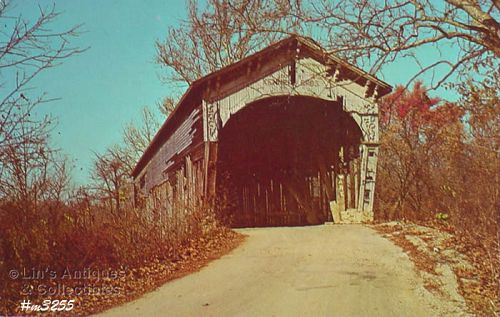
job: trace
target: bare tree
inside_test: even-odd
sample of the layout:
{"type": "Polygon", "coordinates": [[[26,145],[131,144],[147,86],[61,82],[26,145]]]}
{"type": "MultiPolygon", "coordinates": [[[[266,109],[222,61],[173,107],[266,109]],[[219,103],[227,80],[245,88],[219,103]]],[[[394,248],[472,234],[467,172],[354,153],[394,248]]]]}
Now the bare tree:
{"type": "Polygon", "coordinates": [[[138,160],[152,140],[155,134],[160,127],[160,123],[155,113],[149,107],[145,106],[142,110],[139,122],[131,122],[123,128],[122,142],[110,147],[102,154],[95,154],[95,159],[93,168],[91,172],[94,188],[99,196],[106,201],[112,202],[111,206],[114,211],[119,212],[123,206],[122,202],[125,198],[127,190],[127,186],[131,183],[130,175],[138,160]]]}
{"type": "Polygon", "coordinates": [[[48,126],[38,127],[39,122],[23,119],[13,133],[11,138],[24,140],[18,144],[12,143],[4,144],[0,166],[0,198],[15,204],[22,208],[23,212],[36,211],[40,203],[47,200],[60,201],[69,184],[69,173],[66,158],[60,156],[59,151],[50,147],[48,137],[48,126]]]}
{"type": "MultiPolygon", "coordinates": [[[[38,14],[33,22],[22,17],[10,15],[12,11],[8,1],[0,1],[0,102],[0,222],[1,226],[0,245],[0,252],[4,257],[4,264],[17,265],[39,265],[48,264],[52,255],[50,251],[54,244],[50,244],[52,229],[56,230],[60,221],[54,222],[55,219],[64,219],[64,195],[68,188],[69,179],[68,162],[59,152],[50,146],[49,136],[54,124],[54,119],[49,116],[39,116],[34,112],[40,104],[51,101],[44,93],[38,93],[32,86],[33,82],[40,74],[70,57],[81,52],[78,48],[69,47],[69,40],[77,36],[78,26],[60,31],[53,30],[51,24],[59,15],[53,6],[39,8],[38,14]]],[[[7,268],[0,264],[0,270],[7,268]]]]}
{"type": "Polygon", "coordinates": [[[159,128],[161,123],[156,114],[148,107],[146,106],[141,109],[141,116],[139,122],[131,122],[124,127],[123,132],[123,143],[120,145],[115,147],[113,151],[117,157],[122,157],[122,160],[127,169],[127,173],[130,173],[141,156],[154,137],[159,128]]]}
{"type": "Polygon", "coordinates": [[[164,42],[157,42],[159,62],[169,68],[168,79],[190,83],[198,77],[225,66],[286,35],[296,33],[312,37],[328,50],[376,74],[389,63],[409,57],[420,69],[409,75],[410,82],[425,74],[432,73],[432,82],[426,83],[434,89],[449,81],[451,75],[455,75],[463,79],[471,74],[488,75],[499,65],[500,47],[500,17],[498,0],[448,0],[444,1],[420,0],[355,0],[275,1],[253,0],[221,1],[213,0],[201,11],[194,1],[190,1],[188,21],[179,28],[170,29],[164,42]]]}
{"type": "Polygon", "coordinates": [[[111,210],[117,215],[119,215],[121,210],[121,191],[126,183],[127,183],[128,173],[122,157],[120,151],[115,148],[111,148],[101,155],[95,154],[95,159],[94,166],[91,172],[91,177],[94,183],[96,191],[105,201],[110,203],[111,210]]]}
{"type": "Polygon", "coordinates": [[[158,104],[158,108],[162,114],[164,114],[167,118],[173,110],[174,110],[177,103],[177,99],[172,97],[173,96],[168,96],[164,98],[161,103],[158,104]]]}
{"type": "Polygon", "coordinates": [[[200,8],[196,1],[188,0],[188,19],[179,26],[170,28],[164,41],[157,41],[157,61],[169,70],[165,77],[169,82],[189,84],[200,77],[235,62],[248,55],[283,37],[285,29],[292,28],[291,5],[281,1],[259,0],[227,1],[209,0],[205,8],[200,8]]]}
{"type": "Polygon", "coordinates": [[[406,0],[372,1],[345,0],[336,2],[326,1],[304,6],[304,10],[300,11],[303,23],[318,23],[319,27],[326,31],[323,40],[331,51],[347,58],[351,61],[369,67],[371,73],[376,73],[387,63],[406,57],[412,59],[421,69],[412,76],[412,80],[429,71],[440,71],[433,79],[432,88],[437,88],[453,74],[464,76],[471,72],[482,73],[488,72],[497,65],[500,54],[500,31],[498,2],[492,1],[458,0],[435,1],[427,0],[406,0]],[[425,64],[417,49],[424,49],[429,62],[425,64]]]}
{"type": "Polygon", "coordinates": [[[37,106],[50,100],[44,93],[38,94],[30,84],[41,73],[73,55],[80,53],[81,49],[69,47],[69,40],[78,35],[79,25],[59,32],[51,29],[51,23],[59,16],[54,7],[40,7],[37,19],[33,23],[20,16],[9,16],[10,3],[3,0],[0,4],[0,22],[4,27],[0,34],[0,198],[24,203],[24,211],[43,199],[59,199],[68,182],[67,163],[57,157],[57,151],[49,147],[49,134],[54,124],[54,119],[49,116],[39,117],[34,112],[37,106]]]}
{"type": "MultiPolygon", "coordinates": [[[[25,19],[20,15],[16,17],[9,15],[10,3],[4,0],[0,4],[0,23],[6,27],[0,34],[0,157],[6,146],[24,143],[29,134],[37,134],[32,130],[22,133],[21,124],[26,120],[33,120],[33,111],[39,104],[50,101],[45,94],[38,95],[29,84],[41,73],[68,58],[83,51],[81,49],[69,46],[69,41],[78,35],[80,26],[76,26],[60,31],[53,31],[50,24],[60,16],[54,6],[46,7],[39,7],[39,13],[36,21],[32,22],[25,19]]],[[[32,129],[37,129],[40,134],[52,120],[49,116],[39,120],[37,125],[31,125],[32,129]]]]}

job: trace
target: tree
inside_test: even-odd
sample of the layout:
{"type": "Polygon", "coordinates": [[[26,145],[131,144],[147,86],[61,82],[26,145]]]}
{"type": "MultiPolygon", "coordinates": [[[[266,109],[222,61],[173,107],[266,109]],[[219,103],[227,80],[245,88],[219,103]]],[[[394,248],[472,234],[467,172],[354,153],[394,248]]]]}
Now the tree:
{"type": "Polygon", "coordinates": [[[188,84],[205,75],[237,61],[283,37],[283,30],[292,27],[290,5],[282,1],[258,0],[229,1],[209,0],[205,8],[201,9],[195,0],[188,0],[188,19],[178,27],[169,28],[165,41],[157,41],[157,61],[169,70],[165,77],[169,82],[188,84]]]}
{"type": "Polygon", "coordinates": [[[463,127],[460,120],[463,115],[463,109],[456,105],[441,101],[437,98],[429,98],[425,86],[420,82],[416,82],[411,92],[402,86],[396,87],[395,92],[383,99],[380,106],[381,116],[381,152],[379,164],[379,175],[377,183],[377,197],[379,205],[379,211],[383,213],[383,217],[391,219],[410,218],[419,220],[431,218],[435,210],[440,208],[433,203],[443,200],[437,196],[439,187],[445,183],[443,179],[438,179],[436,171],[441,178],[447,170],[443,166],[450,153],[455,154],[453,150],[457,143],[463,141],[463,127]]]}
{"type": "Polygon", "coordinates": [[[173,110],[174,110],[177,103],[177,100],[171,96],[168,96],[164,98],[161,103],[158,104],[158,108],[162,114],[168,117],[173,110]]]}
{"type": "Polygon", "coordinates": [[[0,271],[10,267],[49,265],[52,255],[50,251],[55,245],[49,243],[58,227],[59,219],[64,219],[63,196],[68,189],[69,177],[67,160],[55,149],[50,145],[49,136],[54,124],[54,119],[49,116],[39,117],[35,111],[40,104],[51,101],[44,92],[40,94],[31,86],[35,78],[44,72],[83,50],[68,45],[78,35],[79,25],[59,31],[53,29],[51,23],[57,19],[59,14],[54,7],[39,7],[38,15],[33,22],[26,19],[21,15],[13,17],[9,1],[0,1],[0,24],[2,28],[0,35],[0,232],[0,253],[3,257],[4,265],[0,265],[0,271]]]}
{"type": "MultiPolygon", "coordinates": [[[[457,219],[475,219],[474,223],[479,230],[474,230],[487,235],[491,239],[498,235],[498,206],[500,206],[500,108],[500,84],[498,80],[493,79],[476,86],[470,81],[464,84],[461,90],[463,94],[460,104],[466,112],[467,128],[466,132],[467,138],[463,143],[462,159],[455,160],[458,169],[463,176],[457,179],[453,190],[456,196],[460,198],[460,206],[449,204],[455,207],[455,213],[460,215],[457,219]]],[[[496,243],[500,241],[497,236],[496,243]]]]}
{"type": "Polygon", "coordinates": [[[318,23],[322,29],[326,31],[324,38],[332,52],[342,55],[351,61],[369,67],[371,73],[376,73],[386,64],[405,57],[412,58],[421,70],[413,75],[413,79],[426,72],[437,70],[431,88],[437,88],[453,74],[464,77],[474,73],[486,74],[497,66],[500,55],[500,35],[498,1],[450,0],[439,2],[428,0],[412,0],[368,1],[345,0],[336,2],[321,1],[305,9],[301,20],[305,23],[318,23]],[[425,55],[433,57],[425,66],[423,59],[418,53],[418,49],[426,49],[425,55]],[[445,64],[447,68],[436,69],[445,64]]]}
{"type": "Polygon", "coordinates": [[[131,122],[125,126],[122,133],[123,137],[123,141],[120,146],[115,147],[115,152],[120,152],[127,169],[127,173],[130,174],[141,156],[150,143],[160,127],[161,123],[156,114],[148,107],[146,106],[141,109],[141,116],[139,122],[131,122]]]}
{"type": "Polygon", "coordinates": [[[483,148],[492,152],[496,152],[500,151],[500,146],[498,137],[500,134],[500,109],[498,106],[500,103],[500,81],[497,79],[500,78],[500,69],[497,69],[491,78],[478,85],[476,85],[470,80],[462,84],[459,90],[462,95],[461,103],[466,111],[470,116],[469,120],[471,137],[483,148]]]}
{"type": "Polygon", "coordinates": [[[32,23],[21,16],[15,17],[9,16],[10,3],[3,0],[0,4],[0,23],[9,29],[2,33],[0,44],[0,69],[1,73],[0,92],[0,156],[4,147],[26,142],[27,136],[31,134],[42,133],[51,122],[51,118],[47,117],[41,119],[31,126],[32,130],[23,132],[20,127],[25,120],[35,120],[32,116],[34,110],[39,104],[50,101],[44,93],[37,96],[29,85],[39,74],[59,64],[64,60],[84,50],[69,46],[70,40],[78,35],[80,26],[76,26],[60,31],[52,31],[51,24],[59,15],[54,6],[48,7],[40,7],[37,19],[32,23]]]}
{"type": "Polygon", "coordinates": [[[122,134],[122,142],[109,147],[103,154],[95,154],[95,160],[91,175],[97,195],[107,202],[111,202],[110,207],[113,212],[118,215],[122,209],[125,196],[128,192],[131,181],[130,175],[137,162],[152,140],[160,126],[160,122],[155,114],[148,106],[142,108],[140,122],[131,122],[124,127],[122,134]]]}
{"type": "Polygon", "coordinates": [[[127,182],[128,175],[126,166],[120,152],[115,148],[111,148],[101,155],[95,154],[95,159],[94,166],[91,173],[91,177],[95,185],[95,188],[104,201],[109,202],[109,206],[112,213],[119,216],[122,209],[121,206],[121,191],[127,182]]]}
{"type": "Polygon", "coordinates": [[[4,145],[2,160],[0,164],[0,199],[16,205],[24,214],[35,214],[38,210],[39,205],[46,201],[62,201],[64,192],[68,189],[69,179],[68,163],[66,157],[61,157],[59,151],[52,148],[49,144],[48,131],[43,131],[47,126],[38,127],[38,122],[26,119],[16,124],[17,128],[13,131],[12,139],[20,139],[24,141],[18,144],[9,143],[4,145]]]}
{"type": "Polygon", "coordinates": [[[165,42],[157,42],[158,62],[168,68],[167,78],[176,82],[181,81],[188,84],[203,75],[227,65],[248,55],[269,43],[290,34],[299,34],[312,37],[328,50],[367,70],[374,75],[390,63],[405,58],[411,58],[420,69],[415,74],[409,74],[410,82],[427,72],[435,72],[429,88],[434,89],[447,82],[451,75],[456,75],[463,80],[471,74],[488,75],[499,66],[498,59],[500,55],[500,18],[498,1],[450,0],[439,2],[428,0],[362,0],[276,1],[254,0],[224,1],[212,0],[201,10],[194,1],[190,1],[188,21],[179,28],[170,28],[165,42]]]}
{"type": "Polygon", "coordinates": [[[10,3],[3,0],[0,4],[0,23],[7,29],[1,34],[0,49],[0,190],[0,198],[19,201],[29,204],[37,201],[42,196],[47,196],[51,190],[49,178],[66,169],[66,164],[60,163],[56,159],[55,152],[48,144],[49,134],[53,126],[54,119],[49,116],[40,117],[35,114],[36,107],[41,104],[50,101],[44,93],[38,96],[30,85],[39,74],[57,65],[66,59],[84,50],[69,46],[69,41],[78,35],[79,26],[75,26],[65,30],[57,31],[52,30],[51,23],[59,16],[54,7],[40,7],[38,16],[33,23],[20,16],[14,17],[9,15],[10,3]],[[55,174],[48,173],[52,170],[55,174]]]}

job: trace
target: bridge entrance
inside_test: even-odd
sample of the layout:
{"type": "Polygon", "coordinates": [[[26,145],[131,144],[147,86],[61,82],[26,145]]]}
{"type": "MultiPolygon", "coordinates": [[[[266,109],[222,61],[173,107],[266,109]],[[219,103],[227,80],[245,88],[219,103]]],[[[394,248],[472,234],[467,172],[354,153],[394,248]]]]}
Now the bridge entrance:
{"type": "Polygon", "coordinates": [[[224,218],[234,226],[265,226],[318,224],[333,220],[332,211],[336,205],[355,208],[357,200],[355,186],[359,179],[359,152],[362,134],[356,122],[343,110],[341,101],[328,101],[317,98],[296,96],[285,96],[268,98],[251,103],[233,115],[219,132],[217,172],[217,195],[224,207],[224,218]],[[337,181],[352,180],[348,189],[337,181]],[[345,189],[351,192],[346,201],[345,189]]]}
{"type": "Polygon", "coordinates": [[[391,86],[323,49],[314,40],[298,36],[293,36],[275,43],[241,60],[194,81],[155,136],[132,172],[134,179],[134,202],[148,205],[153,210],[165,210],[168,217],[186,218],[193,211],[206,206],[216,209],[222,218],[234,226],[265,226],[317,224],[332,220],[336,223],[358,223],[373,220],[373,208],[379,140],[378,99],[391,91],[391,86]]]}

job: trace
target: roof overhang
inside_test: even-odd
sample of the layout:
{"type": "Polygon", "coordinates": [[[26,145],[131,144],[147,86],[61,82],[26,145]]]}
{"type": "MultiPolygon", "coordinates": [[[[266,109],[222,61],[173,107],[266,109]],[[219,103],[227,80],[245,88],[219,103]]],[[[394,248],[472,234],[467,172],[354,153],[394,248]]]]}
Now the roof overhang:
{"type": "Polygon", "coordinates": [[[283,52],[297,50],[305,51],[319,61],[324,64],[331,67],[332,71],[339,70],[346,79],[350,79],[363,85],[368,85],[373,89],[377,88],[377,99],[391,92],[392,88],[389,84],[381,80],[357,67],[328,52],[311,39],[299,36],[292,36],[275,43],[239,61],[220,69],[194,81],[185,92],[178,103],[175,108],[165,121],[150,143],[137,163],[131,174],[135,178],[137,177],[157,151],[160,145],[162,139],[168,138],[182,118],[182,112],[183,108],[188,107],[187,103],[192,102],[194,98],[202,98],[203,91],[212,81],[224,81],[224,77],[252,62],[260,59],[267,54],[275,52],[283,52]]]}

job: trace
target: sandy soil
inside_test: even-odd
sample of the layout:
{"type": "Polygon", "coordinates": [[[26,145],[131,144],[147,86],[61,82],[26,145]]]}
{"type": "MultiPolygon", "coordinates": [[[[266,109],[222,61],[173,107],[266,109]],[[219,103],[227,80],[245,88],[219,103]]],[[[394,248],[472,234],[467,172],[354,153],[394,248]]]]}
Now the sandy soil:
{"type": "Polygon", "coordinates": [[[461,309],[450,304],[444,297],[436,296],[424,288],[422,278],[415,272],[413,264],[401,249],[366,226],[358,225],[344,225],[326,226],[242,229],[238,231],[249,236],[241,246],[229,254],[211,263],[200,271],[169,283],[135,301],[104,312],[101,316],[461,316],[465,315],[461,309]]]}

